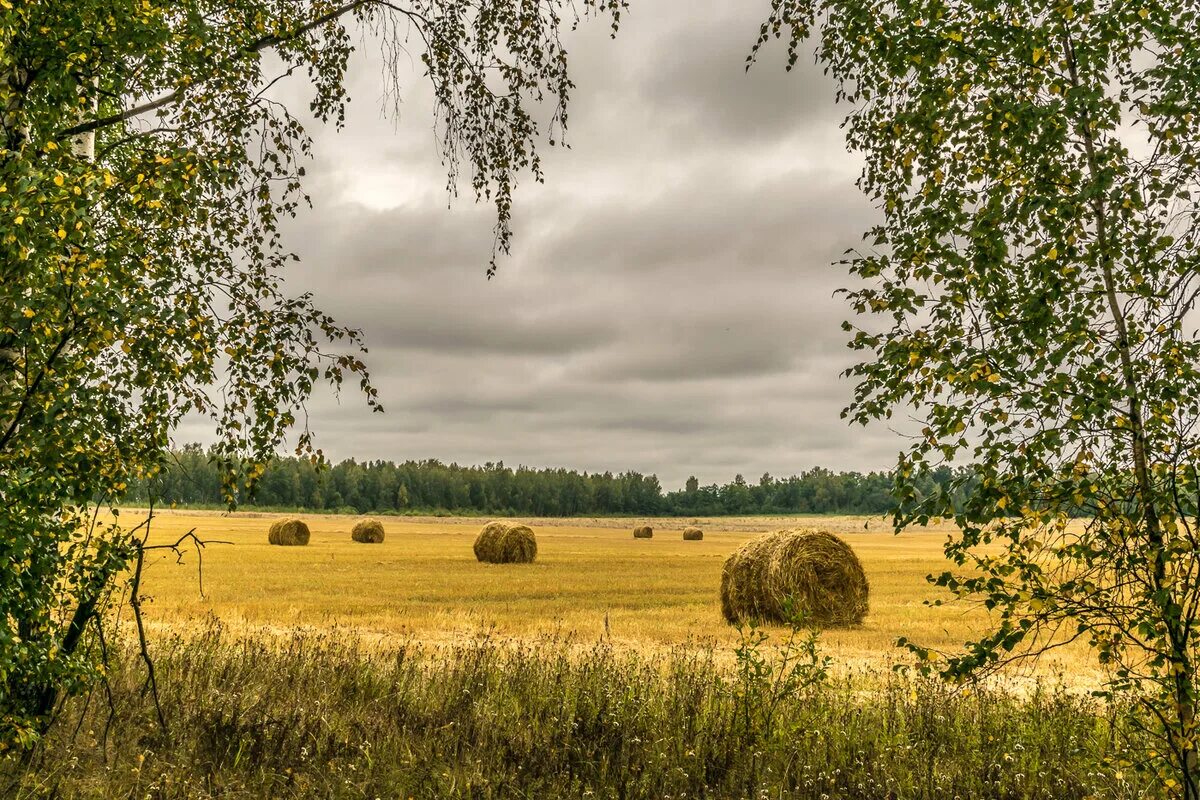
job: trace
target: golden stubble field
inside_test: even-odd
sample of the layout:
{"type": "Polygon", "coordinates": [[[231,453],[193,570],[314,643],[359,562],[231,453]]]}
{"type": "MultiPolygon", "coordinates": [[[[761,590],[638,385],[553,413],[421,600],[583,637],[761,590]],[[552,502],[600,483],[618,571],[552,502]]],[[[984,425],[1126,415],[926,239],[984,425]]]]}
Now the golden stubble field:
{"type": "MultiPolygon", "coordinates": [[[[538,534],[539,554],[533,565],[485,565],[476,561],[471,547],[484,519],[382,516],[387,538],[382,544],[357,544],[349,538],[356,516],[302,515],[313,531],[306,547],[279,547],[266,544],[272,514],[156,511],[150,542],[165,543],[194,528],[200,538],[230,542],[208,545],[203,554],[203,596],[195,553],[189,551],[180,563],[164,552],[148,560],[143,580],[147,619],[156,628],[192,628],[214,617],[236,630],[332,629],[385,645],[413,640],[430,643],[477,635],[487,629],[504,636],[568,635],[585,643],[607,633],[616,642],[653,649],[689,641],[714,641],[718,647],[730,647],[737,635],[720,614],[718,588],[723,559],[749,537],[781,528],[814,527],[841,534],[859,554],[871,585],[870,613],[862,627],[823,633],[825,648],[841,662],[880,664],[905,656],[893,646],[899,635],[936,647],[953,647],[978,633],[986,619],[982,610],[961,605],[930,607],[923,601],[948,596],[926,583],[925,575],[945,569],[941,548],[951,528],[946,524],[895,536],[883,518],[841,517],[699,519],[706,536],[701,542],[682,542],[681,531],[690,519],[524,519],[538,534]],[[633,540],[630,529],[639,523],[655,526],[653,539],[633,540]]],[[[1068,651],[1039,667],[1039,672],[1079,671],[1081,651],[1068,651]]]]}

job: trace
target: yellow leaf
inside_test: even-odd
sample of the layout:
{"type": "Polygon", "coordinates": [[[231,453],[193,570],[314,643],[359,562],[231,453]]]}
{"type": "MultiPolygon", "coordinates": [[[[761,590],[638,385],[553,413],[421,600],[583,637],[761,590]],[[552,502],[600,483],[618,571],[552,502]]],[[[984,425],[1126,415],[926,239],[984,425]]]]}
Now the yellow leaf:
{"type": "Polygon", "coordinates": [[[62,187],[64,183],[63,175],[56,175],[53,180],[56,186],[62,187]]]}
{"type": "Polygon", "coordinates": [[[1047,254],[1047,258],[1052,261],[1057,259],[1058,255],[1057,247],[1052,247],[1047,254]]]}
{"type": "Polygon", "coordinates": [[[1041,62],[1044,57],[1044,50],[1041,48],[1034,48],[1032,56],[1032,63],[1036,65],[1041,62]]]}
{"type": "Polygon", "coordinates": [[[1008,502],[1007,497],[1002,497],[997,500],[996,504],[997,508],[1003,510],[1007,506],[1008,502]]]}

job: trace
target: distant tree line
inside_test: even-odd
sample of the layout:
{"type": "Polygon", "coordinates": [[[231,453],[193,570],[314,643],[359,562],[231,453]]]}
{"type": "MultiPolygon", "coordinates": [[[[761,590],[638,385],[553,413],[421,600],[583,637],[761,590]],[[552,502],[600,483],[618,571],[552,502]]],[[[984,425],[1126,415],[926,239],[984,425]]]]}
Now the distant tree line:
{"type": "MultiPolygon", "coordinates": [[[[765,474],[753,484],[739,475],[727,484],[702,485],[692,476],[682,490],[664,492],[657,477],[633,471],[590,473],[558,468],[508,467],[501,462],[469,467],[432,460],[402,462],[346,460],[331,466],[320,466],[304,458],[279,458],[269,465],[252,492],[238,499],[243,506],[365,513],[443,512],[473,514],[560,516],[587,515],[713,515],[795,513],[885,514],[891,507],[892,474],[885,472],[836,472],[818,467],[784,479],[765,474]]],[[[181,506],[224,506],[221,469],[211,453],[194,444],[175,452],[168,466],[158,476],[130,487],[132,501],[181,506]]],[[[945,466],[922,478],[929,493],[950,483],[956,474],[945,466]]]]}

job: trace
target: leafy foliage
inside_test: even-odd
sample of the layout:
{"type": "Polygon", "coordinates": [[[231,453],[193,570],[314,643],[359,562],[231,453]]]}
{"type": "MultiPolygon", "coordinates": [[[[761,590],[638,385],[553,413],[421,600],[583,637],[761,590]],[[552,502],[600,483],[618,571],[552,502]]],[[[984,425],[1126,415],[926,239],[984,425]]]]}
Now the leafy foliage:
{"type": "Polygon", "coordinates": [[[1197,524],[1200,446],[1200,344],[1193,329],[1200,246],[1195,193],[1200,176],[1200,67],[1191,55],[1200,32],[1200,12],[1187,2],[879,2],[875,0],[777,0],[758,44],[786,35],[792,64],[800,41],[819,25],[818,58],[839,83],[838,97],[854,107],[845,122],[847,142],[866,162],[858,185],[878,204],[883,220],[847,262],[862,284],[847,294],[852,308],[871,319],[847,327],[864,360],[848,372],[859,382],[847,416],[861,423],[914,409],[923,427],[899,463],[897,529],[937,516],[954,516],[961,530],[946,552],[964,570],[939,576],[936,582],[993,610],[996,625],[963,653],[937,663],[947,675],[962,677],[1069,639],[1085,639],[1112,670],[1112,690],[1139,689],[1146,724],[1162,738],[1147,766],[1159,772],[1164,786],[1189,798],[1200,797],[1196,760],[1196,672],[1200,570],[1197,524]],[[948,496],[917,497],[911,478],[925,468],[966,458],[976,464],[979,489],[958,509],[948,496]],[[1085,510],[1086,524],[1071,523],[1072,508],[1085,510]]]}
{"type": "MultiPolygon", "coordinates": [[[[316,383],[356,379],[369,405],[380,409],[361,358],[361,338],[314,307],[311,296],[289,297],[281,287],[281,271],[292,258],[280,239],[279,222],[307,202],[300,183],[311,144],[300,121],[272,96],[272,85],[295,72],[307,75],[313,91],[310,112],[319,122],[342,123],[345,100],[344,80],[354,27],[382,47],[392,94],[399,90],[398,53],[416,47],[434,91],[441,148],[453,188],[461,170],[477,198],[490,198],[497,208],[497,247],[507,249],[512,192],[523,170],[540,179],[537,109],[550,107],[549,137],[561,138],[570,84],[558,31],[575,19],[568,3],[474,2],[459,0],[269,2],[265,0],[24,1],[0,3],[0,500],[0,723],[0,746],[31,743],[60,694],[95,676],[89,627],[141,541],[124,525],[96,526],[94,511],[160,470],[174,426],[187,412],[204,416],[215,426],[226,501],[234,501],[236,464],[251,485],[294,424],[316,383]]],[[[584,6],[620,15],[619,0],[588,1],[584,6]]],[[[312,436],[302,427],[298,451],[313,456],[312,436]]]]}
{"type": "MultiPolygon", "coordinates": [[[[776,646],[775,652],[769,652],[770,636],[753,620],[736,625],[738,641],[734,648],[736,678],[731,687],[735,705],[735,720],[745,728],[740,736],[747,751],[756,752],[763,739],[768,741],[775,735],[781,710],[788,702],[795,702],[811,696],[828,680],[832,659],[821,651],[819,633],[799,611],[792,598],[786,598],[784,615],[788,622],[789,633],[776,646]]],[[[751,761],[755,769],[759,766],[756,758],[751,761]]]]}

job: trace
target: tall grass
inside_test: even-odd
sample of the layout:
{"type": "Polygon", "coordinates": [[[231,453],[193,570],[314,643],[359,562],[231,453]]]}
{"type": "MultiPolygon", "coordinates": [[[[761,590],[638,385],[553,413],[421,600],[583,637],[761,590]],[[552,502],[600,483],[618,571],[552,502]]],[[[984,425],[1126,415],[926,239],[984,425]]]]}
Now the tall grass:
{"type": "Polygon", "coordinates": [[[439,649],[400,644],[384,655],[329,636],[234,638],[215,626],[196,638],[173,638],[155,644],[158,685],[169,732],[158,732],[153,704],[132,649],[116,648],[110,675],[111,707],[103,690],[68,706],[32,765],[11,757],[0,761],[0,794],[7,797],[200,798],[886,798],[1129,798],[1150,796],[1111,766],[1121,758],[1121,714],[1067,692],[1037,690],[1020,697],[996,691],[955,692],[942,684],[883,673],[823,679],[812,649],[793,649],[792,673],[780,669],[773,650],[757,639],[746,639],[733,666],[704,646],[682,646],[662,655],[644,655],[601,642],[585,647],[567,640],[515,641],[483,637],[439,649]]]}

